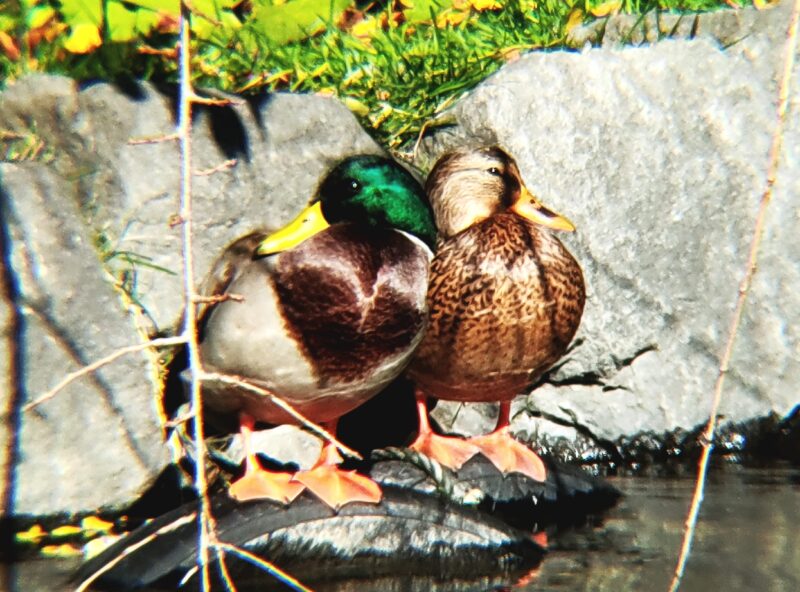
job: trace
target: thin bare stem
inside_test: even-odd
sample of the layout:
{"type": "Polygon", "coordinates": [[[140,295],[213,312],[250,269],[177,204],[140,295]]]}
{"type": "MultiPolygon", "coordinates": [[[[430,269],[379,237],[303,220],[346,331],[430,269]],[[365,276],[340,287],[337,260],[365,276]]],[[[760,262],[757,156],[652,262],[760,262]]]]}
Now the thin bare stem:
{"type": "Polygon", "coordinates": [[[225,559],[225,551],[221,548],[219,543],[215,543],[215,549],[218,561],[218,566],[221,578],[228,592],[238,592],[236,587],[230,574],[225,559]]]}
{"type": "Polygon", "coordinates": [[[217,381],[236,386],[243,389],[248,390],[261,396],[270,398],[275,405],[279,407],[294,418],[304,426],[328,442],[334,445],[344,455],[360,460],[363,458],[360,454],[338,441],[330,432],[307,418],[278,396],[270,391],[252,384],[241,378],[236,376],[216,373],[211,373],[203,372],[198,378],[203,381],[217,381]]]}
{"type": "Polygon", "coordinates": [[[692,501],[685,524],[685,529],[681,551],[669,590],[676,592],[680,585],[691,550],[691,546],[703,497],[709,459],[713,448],[713,442],[725,378],[728,372],[742,315],[753,277],[756,271],[758,254],[765,223],[767,209],[771,199],[778,171],[787,111],[789,90],[797,44],[798,26],[798,15],[800,15],[800,0],[795,0],[788,30],[783,72],[780,81],[777,120],[770,149],[766,182],[755,223],[745,272],[739,287],[736,305],[729,327],[728,338],[719,367],[708,421],[703,434],[702,452],[698,468],[698,475],[692,501]]]}
{"type": "Polygon", "coordinates": [[[192,92],[189,98],[191,103],[196,104],[200,104],[208,106],[217,106],[222,107],[242,104],[244,102],[230,98],[215,98],[203,97],[192,92]]]}
{"type": "Polygon", "coordinates": [[[125,355],[147,349],[153,347],[162,347],[178,345],[186,343],[186,339],[182,336],[160,338],[137,344],[121,348],[109,355],[79,369],[65,376],[58,384],[35,400],[27,404],[21,409],[26,412],[54,397],[62,390],[71,383],[80,378],[93,372],[125,355]]]}
{"type": "Polygon", "coordinates": [[[213,167],[206,169],[197,170],[194,174],[197,176],[209,176],[214,174],[220,172],[231,169],[238,163],[238,159],[229,159],[213,167]]]}
{"type": "Polygon", "coordinates": [[[161,534],[172,530],[183,524],[193,521],[197,516],[194,512],[175,521],[170,522],[157,531],[152,533],[135,544],[125,549],[80,583],[74,592],[83,592],[87,590],[92,583],[105,573],[109,572],[114,566],[121,562],[124,558],[133,553],[140,548],[148,544],[154,540],[161,534]]]}
{"type": "Polygon", "coordinates": [[[181,203],[180,216],[183,221],[182,230],[184,296],[185,308],[183,333],[187,342],[186,347],[189,361],[190,397],[193,420],[194,442],[196,450],[195,485],[199,499],[198,563],[201,571],[201,590],[205,592],[210,589],[209,567],[210,525],[210,504],[207,494],[207,482],[205,470],[206,451],[202,415],[202,402],[199,376],[202,372],[197,337],[192,227],[191,112],[194,93],[191,86],[189,13],[186,6],[182,5],[180,24],[179,68],[180,76],[180,86],[178,131],[181,160],[180,173],[181,177],[180,192],[181,203]]]}
{"type": "Polygon", "coordinates": [[[193,298],[195,302],[201,304],[216,304],[227,301],[244,302],[244,297],[237,294],[226,293],[212,296],[203,296],[197,295],[193,298]]]}
{"type": "Polygon", "coordinates": [[[227,552],[238,556],[258,566],[295,590],[302,592],[313,592],[310,588],[306,587],[302,583],[273,564],[243,549],[227,543],[218,543],[217,547],[227,552]]]}
{"type": "Polygon", "coordinates": [[[173,133],[171,134],[162,135],[150,137],[134,138],[129,139],[127,143],[130,145],[137,145],[152,144],[161,143],[178,140],[180,135],[177,133],[173,133]]]}

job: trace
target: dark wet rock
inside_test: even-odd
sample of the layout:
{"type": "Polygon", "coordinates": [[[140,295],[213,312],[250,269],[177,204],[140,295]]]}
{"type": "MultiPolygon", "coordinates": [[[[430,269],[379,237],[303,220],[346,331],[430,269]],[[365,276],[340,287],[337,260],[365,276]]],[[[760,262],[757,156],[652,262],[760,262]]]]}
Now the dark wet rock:
{"type": "Polygon", "coordinates": [[[556,524],[562,525],[582,522],[587,515],[601,513],[614,505],[622,494],[602,478],[591,474],[581,468],[545,460],[548,469],[546,482],[539,482],[519,473],[503,474],[487,459],[477,454],[455,473],[432,463],[423,456],[407,449],[376,450],[372,457],[380,459],[370,470],[370,475],[379,483],[418,491],[432,495],[442,495],[468,505],[474,505],[490,514],[498,516],[508,523],[526,530],[540,530],[549,525],[556,524]]]}
{"type": "MultiPolygon", "coordinates": [[[[448,503],[431,496],[387,487],[381,504],[348,504],[336,512],[305,493],[287,507],[266,500],[238,503],[223,495],[214,498],[212,508],[220,540],[240,547],[265,558],[292,574],[306,584],[357,577],[406,576],[445,578],[496,577],[531,568],[539,563],[545,551],[528,535],[476,510],[448,503]]],[[[147,585],[174,587],[196,564],[196,504],[189,504],[155,520],[119,541],[82,567],[76,579],[86,579],[127,549],[129,553],[96,581],[97,589],[128,590],[147,585]],[[152,540],[135,547],[154,533],[152,540]]],[[[238,587],[280,585],[250,564],[229,557],[226,565],[238,587]]],[[[212,566],[212,573],[218,574],[217,566],[212,566]]]]}
{"type": "Polygon", "coordinates": [[[125,311],[122,297],[106,276],[93,245],[93,236],[81,219],[75,199],[75,188],[44,164],[22,164],[0,164],[0,234],[5,291],[0,298],[3,319],[0,357],[6,365],[0,397],[4,465],[0,474],[0,490],[12,489],[10,514],[48,515],[124,509],[150,486],[170,460],[158,412],[155,364],[144,352],[131,354],[87,377],[77,379],[50,400],[26,412],[20,408],[52,388],[70,372],[138,340],[135,316],[125,311]],[[15,438],[9,430],[20,429],[15,438]]]}
{"type": "MultiPolygon", "coordinates": [[[[573,52],[531,53],[504,67],[456,104],[447,115],[455,123],[424,140],[418,163],[425,167],[447,148],[466,143],[499,143],[516,156],[529,188],[548,204],[573,219],[578,232],[561,237],[582,265],[588,285],[587,306],[574,347],[528,398],[516,401],[513,429],[527,441],[591,442],[595,451],[614,457],[619,439],[646,433],[657,439],[678,429],[691,432],[707,418],[719,361],[744,269],[760,196],[765,186],[769,147],[776,122],[777,80],[782,63],[789,2],[740,19],[740,28],[725,34],[740,41],[724,49],[711,39],[673,40],[638,48],[606,47],[573,52]]],[[[800,120],[794,107],[799,78],[795,72],[782,158],[754,278],[720,408],[723,422],[739,423],[773,414],[783,418],[798,404],[800,283],[795,253],[800,252],[800,235],[795,230],[800,179],[797,151],[800,120]]],[[[446,402],[433,413],[446,429],[464,433],[486,432],[494,419],[485,413],[469,414],[446,402]]],[[[593,447],[572,454],[576,459],[593,447]]]]}

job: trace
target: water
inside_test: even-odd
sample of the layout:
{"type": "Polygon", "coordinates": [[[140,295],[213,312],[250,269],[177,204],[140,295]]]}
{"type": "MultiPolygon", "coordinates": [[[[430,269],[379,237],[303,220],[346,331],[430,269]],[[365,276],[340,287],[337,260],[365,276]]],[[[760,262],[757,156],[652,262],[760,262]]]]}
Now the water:
{"type": "MultiPolygon", "coordinates": [[[[609,480],[626,494],[620,503],[595,524],[553,534],[550,538],[551,551],[536,572],[512,577],[485,578],[477,582],[456,582],[373,579],[312,586],[324,592],[411,590],[462,592],[478,592],[511,588],[518,592],[551,591],[667,591],[680,547],[684,520],[694,487],[693,478],[663,478],[623,477],[609,480]]],[[[800,591],[800,468],[783,467],[766,469],[753,469],[731,466],[710,474],[692,553],[681,590],[685,592],[706,592],[710,590],[792,592],[800,591]]],[[[4,567],[0,573],[0,590],[27,592],[71,590],[63,583],[76,562],[43,560],[4,567]]],[[[238,590],[264,589],[263,584],[238,590]]]]}
{"type": "MultiPolygon", "coordinates": [[[[731,467],[710,476],[690,558],[681,588],[685,592],[717,590],[788,592],[800,589],[800,468],[759,470],[731,467]]],[[[527,592],[546,590],[572,591],[668,590],[680,548],[685,518],[694,487],[694,478],[668,479],[635,477],[610,480],[626,494],[621,503],[606,515],[601,526],[560,533],[551,542],[551,552],[545,560],[535,580],[521,589],[527,592]]]]}

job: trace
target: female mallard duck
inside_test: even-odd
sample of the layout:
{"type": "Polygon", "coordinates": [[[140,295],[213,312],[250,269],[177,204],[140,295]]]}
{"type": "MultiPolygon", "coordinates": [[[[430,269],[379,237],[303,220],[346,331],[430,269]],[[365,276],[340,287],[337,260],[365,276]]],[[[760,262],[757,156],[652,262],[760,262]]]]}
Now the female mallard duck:
{"type": "Polygon", "coordinates": [[[585,298],[583,277],[578,263],[549,229],[574,231],[570,221],[544,207],[524,186],[515,161],[499,147],[458,150],[439,159],[425,183],[439,232],[436,254],[431,264],[428,298],[430,326],[408,370],[415,383],[420,426],[419,435],[412,447],[455,469],[480,450],[504,473],[516,471],[543,481],[546,473],[541,458],[509,435],[510,401],[535,381],[565,352],[579,325],[585,298]],[[427,419],[426,394],[445,400],[501,403],[497,427],[491,434],[467,440],[434,435],[427,419]]]}
{"type": "MultiPolygon", "coordinates": [[[[312,204],[285,228],[260,241],[254,234],[233,244],[216,267],[222,283],[206,293],[236,295],[210,307],[203,325],[200,349],[204,369],[237,376],[276,394],[314,422],[321,423],[334,432],[338,418],[366,401],[404,370],[423,335],[426,322],[427,275],[436,228],[422,188],[407,171],[389,159],[362,155],[341,161],[324,179],[312,204]]],[[[306,487],[334,508],[354,500],[379,502],[380,488],[367,478],[335,467],[341,459],[333,446],[326,446],[315,468],[292,475],[265,471],[248,451],[245,475],[231,486],[231,494],[238,499],[265,497],[289,502],[306,487]]],[[[212,411],[239,414],[242,433],[248,450],[249,434],[255,422],[294,423],[294,419],[267,398],[239,388],[213,381],[203,383],[203,400],[212,411]]]]}

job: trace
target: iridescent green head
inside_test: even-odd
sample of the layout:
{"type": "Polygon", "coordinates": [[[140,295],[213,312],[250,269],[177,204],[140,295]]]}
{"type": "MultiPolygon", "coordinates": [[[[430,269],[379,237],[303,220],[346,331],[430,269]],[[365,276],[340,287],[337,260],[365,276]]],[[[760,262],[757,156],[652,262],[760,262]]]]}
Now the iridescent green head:
{"type": "Polygon", "coordinates": [[[436,233],[432,212],[423,189],[410,173],[390,159],[372,155],[358,155],[346,159],[334,167],[320,184],[316,197],[308,208],[291,223],[266,239],[258,248],[258,254],[264,255],[287,249],[332,224],[350,222],[377,228],[392,228],[404,231],[417,237],[433,249],[436,233]]]}

